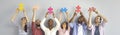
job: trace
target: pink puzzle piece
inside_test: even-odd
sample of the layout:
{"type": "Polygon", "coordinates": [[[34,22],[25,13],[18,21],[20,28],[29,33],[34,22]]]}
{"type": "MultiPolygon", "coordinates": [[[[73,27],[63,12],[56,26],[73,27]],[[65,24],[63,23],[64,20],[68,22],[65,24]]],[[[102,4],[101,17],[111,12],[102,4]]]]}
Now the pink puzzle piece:
{"type": "Polygon", "coordinates": [[[51,14],[53,13],[53,8],[51,7],[48,8],[48,13],[51,14]]]}
{"type": "Polygon", "coordinates": [[[77,12],[78,13],[82,11],[80,10],[75,10],[75,12],[77,12]]]}
{"type": "Polygon", "coordinates": [[[81,12],[81,7],[78,5],[76,8],[75,12],[78,12],[76,13],[81,12]]]}

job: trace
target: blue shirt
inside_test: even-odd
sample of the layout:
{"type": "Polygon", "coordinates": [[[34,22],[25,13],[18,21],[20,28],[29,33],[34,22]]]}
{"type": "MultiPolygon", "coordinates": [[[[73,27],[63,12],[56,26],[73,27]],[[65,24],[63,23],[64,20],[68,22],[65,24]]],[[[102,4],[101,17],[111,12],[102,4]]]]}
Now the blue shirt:
{"type": "MultiPolygon", "coordinates": [[[[73,33],[71,34],[76,35],[78,34],[78,27],[79,27],[78,23],[71,23],[69,24],[72,29],[73,27],[73,33]]],[[[85,23],[81,23],[83,30],[83,35],[87,35],[87,25],[85,23]]]]}

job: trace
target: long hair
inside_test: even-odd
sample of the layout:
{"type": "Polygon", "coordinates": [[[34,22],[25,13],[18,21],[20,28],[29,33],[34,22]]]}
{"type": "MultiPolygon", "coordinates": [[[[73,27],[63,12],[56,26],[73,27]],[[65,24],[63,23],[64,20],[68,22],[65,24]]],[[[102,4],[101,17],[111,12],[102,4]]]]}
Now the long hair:
{"type": "Polygon", "coordinates": [[[63,28],[62,26],[63,24],[66,23],[66,30],[68,30],[68,22],[65,21],[65,22],[64,21],[61,25],[62,30],[63,28]]]}
{"type": "Polygon", "coordinates": [[[99,21],[100,20],[99,24],[100,22],[101,24],[102,18],[98,15],[97,15],[94,20],[95,24],[97,19],[96,18],[100,17],[99,21]]]}

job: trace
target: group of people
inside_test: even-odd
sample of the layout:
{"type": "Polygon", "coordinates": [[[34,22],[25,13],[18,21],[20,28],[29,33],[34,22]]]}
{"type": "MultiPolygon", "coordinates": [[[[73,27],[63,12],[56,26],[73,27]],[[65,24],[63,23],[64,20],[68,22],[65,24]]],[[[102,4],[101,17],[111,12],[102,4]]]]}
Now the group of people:
{"type": "MultiPolygon", "coordinates": [[[[107,20],[105,16],[104,16],[96,10],[90,10],[89,12],[89,16],[88,20],[87,20],[82,12],[79,13],[80,16],[75,19],[75,17],[78,15],[75,11],[70,19],[69,14],[68,12],[65,12],[65,14],[63,14],[61,11],[58,16],[60,17],[58,19],[55,14],[55,13],[52,14],[52,18],[48,19],[48,20],[47,22],[48,14],[50,13],[47,12],[44,17],[43,20],[36,19],[36,15],[37,11],[36,13],[37,9],[35,8],[33,8],[33,12],[31,26],[32,35],[100,35],[104,35],[104,26],[107,22],[107,20]],[[92,21],[92,14],[93,12],[97,14],[97,15],[94,19],[94,21],[92,21]],[[61,18],[63,17],[63,15],[67,15],[65,16],[66,18],[65,19],[61,18]],[[45,24],[46,22],[47,26],[45,24]],[[65,21],[62,21],[63,20],[65,21]],[[73,21],[74,20],[76,21],[73,21]],[[88,33],[89,31],[89,34],[88,33]]],[[[23,12],[25,16],[26,17],[21,18],[21,22],[19,23],[14,23],[17,24],[17,25],[19,29],[19,35],[28,35],[28,33],[27,28],[28,30],[27,25],[28,21],[29,23],[28,16],[26,14],[25,10],[23,10],[23,12]]],[[[12,17],[11,21],[14,22],[15,20],[15,18],[20,10],[17,8],[16,10],[16,14],[12,17]]]]}

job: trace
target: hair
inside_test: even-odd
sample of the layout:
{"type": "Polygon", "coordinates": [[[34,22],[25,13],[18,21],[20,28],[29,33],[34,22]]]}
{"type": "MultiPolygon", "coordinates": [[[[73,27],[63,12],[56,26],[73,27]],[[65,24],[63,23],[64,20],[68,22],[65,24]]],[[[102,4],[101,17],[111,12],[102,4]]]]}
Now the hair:
{"type": "Polygon", "coordinates": [[[26,24],[27,22],[27,18],[26,17],[22,17],[21,20],[26,20],[26,24]]]}
{"type": "Polygon", "coordinates": [[[27,32],[27,23],[26,25],[27,21],[27,18],[26,17],[22,17],[21,20],[22,22],[22,20],[26,20],[24,28],[25,28],[24,31],[27,32]]]}
{"type": "Polygon", "coordinates": [[[42,22],[38,19],[36,20],[35,20],[36,27],[40,27],[40,23],[39,25],[37,24],[36,23],[42,22]]]}
{"type": "Polygon", "coordinates": [[[36,20],[34,21],[36,22],[42,22],[38,19],[36,20]]]}
{"type": "Polygon", "coordinates": [[[65,21],[65,22],[64,21],[61,25],[62,30],[63,28],[62,26],[63,24],[66,23],[66,30],[68,30],[68,22],[65,21]]]}
{"type": "Polygon", "coordinates": [[[49,19],[48,22],[51,20],[54,21],[51,19],[49,19]]]}
{"type": "MultiPolygon", "coordinates": [[[[50,22],[51,19],[53,21],[54,24],[54,22],[51,18],[50,20],[49,18],[48,23],[50,22]]],[[[49,25],[50,24],[48,24],[48,25],[49,25]]]]}
{"type": "Polygon", "coordinates": [[[95,24],[96,22],[96,18],[100,17],[100,24],[102,19],[99,15],[97,15],[94,20],[95,24]]]}
{"type": "Polygon", "coordinates": [[[77,19],[78,23],[80,23],[79,20],[81,18],[83,18],[83,23],[84,21],[86,25],[87,22],[84,16],[82,15],[77,19]]]}

